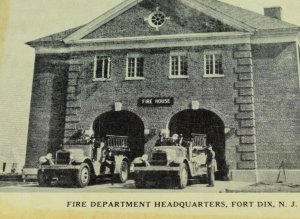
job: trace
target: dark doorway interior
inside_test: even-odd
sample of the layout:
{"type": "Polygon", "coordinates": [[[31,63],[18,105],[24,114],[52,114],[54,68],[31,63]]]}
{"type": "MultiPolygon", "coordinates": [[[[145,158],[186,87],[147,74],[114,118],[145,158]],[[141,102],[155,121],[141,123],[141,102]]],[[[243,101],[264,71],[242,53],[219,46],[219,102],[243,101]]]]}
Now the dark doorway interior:
{"type": "Polygon", "coordinates": [[[106,137],[108,135],[112,135],[129,136],[128,143],[131,150],[130,157],[132,159],[136,157],[142,156],[144,153],[144,125],[142,121],[138,116],[133,113],[126,111],[114,112],[116,111],[113,111],[102,114],[95,120],[93,127],[95,134],[96,141],[106,137]]]}
{"type": "Polygon", "coordinates": [[[210,111],[201,109],[202,110],[188,110],[182,111],[173,116],[169,124],[170,135],[173,135],[174,133],[181,134],[186,138],[192,138],[191,133],[206,134],[207,136],[207,144],[211,144],[216,154],[216,158],[218,166],[219,171],[218,171],[217,175],[223,175],[227,173],[224,173],[226,168],[225,155],[225,135],[224,124],[220,117],[214,113],[210,111]]]}

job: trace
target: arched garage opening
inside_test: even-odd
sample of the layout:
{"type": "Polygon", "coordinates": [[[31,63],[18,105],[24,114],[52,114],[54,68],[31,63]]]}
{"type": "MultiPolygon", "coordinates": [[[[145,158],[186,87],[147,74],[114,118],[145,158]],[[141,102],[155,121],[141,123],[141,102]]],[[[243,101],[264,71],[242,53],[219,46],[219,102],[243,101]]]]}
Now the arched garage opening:
{"type": "Polygon", "coordinates": [[[216,159],[218,166],[219,172],[218,170],[217,176],[220,176],[221,179],[225,173],[226,164],[225,157],[225,127],[224,123],[220,117],[216,114],[208,110],[201,109],[199,110],[185,110],[178,113],[171,118],[169,125],[170,134],[183,134],[184,138],[190,139],[192,133],[202,134],[206,134],[207,138],[207,144],[211,144],[216,154],[216,159]]]}
{"type": "Polygon", "coordinates": [[[94,121],[93,128],[95,135],[96,141],[100,141],[100,139],[104,139],[107,135],[111,135],[128,136],[128,144],[131,150],[130,157],[132,159],[136,157],[142,156],[144,153],[144,125],[141,119],[135,114],[131,112],[127,111],[123,111],[115,112],[117,111],[113,111],[102,114],[94,121]]]}

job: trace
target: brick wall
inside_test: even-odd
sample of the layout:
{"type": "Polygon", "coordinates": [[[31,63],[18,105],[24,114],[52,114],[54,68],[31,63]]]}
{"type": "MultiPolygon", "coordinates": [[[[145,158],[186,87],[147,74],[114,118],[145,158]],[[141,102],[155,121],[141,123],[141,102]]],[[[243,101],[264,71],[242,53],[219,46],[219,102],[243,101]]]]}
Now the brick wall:
{"type": "MultiPolygon", "coordinates": [[[[146,129],[155,129],[158,131],[167,127],[170,120],[175,114],[183,110],[191,108],[191,102],[194,100],[199,101],[201,108],[210,110],[218,114],[224,122],[226,128],[238,128],[238,122],[235,117],[238,112],[238,105],[234,102],[239,93],[233,88],[238,76],[234,70],[238,62],[233,57],[233,52],[239,48],[235,46],[225,46],[223,47],[206,47],[188,48],[184,51],[188,51],[189,75],[189,79],[169,79],[169,63],[170,49],[155,49],[134,51],[143,55],[144,59],[144,70],[145,80],[139,81],[125,81],[126,61],[127,51],[115,51],[93,52],[73,54],[73,64],[70,64],[67,110],[65,137],[65,141],[80,128],[89,129],[99,115],[112,110],[115,102],[122,102],[123,106],[123,110],[127,110],[132,112],[139,116],[142,120],[146,129]],[[224,58],[224,66],[225,78],[204,78],[204,50],[222,50],[224,58]],[[112,60],[111,73],[112,71],[112,80],[104,82],[93,82],[93,61],[95,55],[100,55],[111,56],[112,60]],[[171,107],[160,107],[152,108],[138,107],[137,102],[139,97],[175,97],[175,104],[171,107]]],[[[226,156],[229,164],[234,170],[237,166],[237,161],[241,159],[236,153],[236,147],[239,143],[239,137],[234,134],[226,138],[226,156]]],[[[153,140],[144,146],[147,152],[153,145],[153,140]]]]}
{"type": "MultiPolygon", "coordinates": [[[[65,141],[80,128],[89,129],[99,115],[112,110],[115,102],[121,102],[124,110],[131,111],[141,118],[146,129],[157,130],[166,129],[171,118],[180,111],[191,108],[191,101],[199,101],[200,107],[216,113],[223,121],[227,130],[234,130],[226,134],[226,159],[231,169],[253,169],[255,165],[255,148],[257,148],[258,168],[277,168],[281,161],[285,161],[288,168],[299,168],[299,84],[297,64],[296,45],[289,43],[278,45],[242,45],[218,47],[191,47],[183,50],[188,52],[189,74],[189,79],[169,79],[169,61],[170,49],[160,49],[125,51],[110,51],[73,53],[71,58],[63,55],[37,55],[33,85],[26,163],[27,168],[36,165],[38,158],[49,151],[55,151],[65,136],[65,141]],[[204,50],[223,50],[225,78],[204,78],[204,50]],[[126,63],[127,52],[137,52],[143,55],[145,80],[139,81],[125,81],[126,63]],[[112,80],[104,82],[93,82],[93,63],[95,55],[112,56],[112,80]],[[138,107],[137,100],[141,97],[175,97],[175,104],[171,107],[162,107],[150,108],[138,107]]],[[[145,152],[153,146],[153,139],[145,137],[150,141],[145,144],[145,152]]],[[[172,50],[181,51],[177,48],[172,50]]]]}
{"type": "Polygon", "coordinates": [[[281,162],[285,161],[287,168],[300,168],[300,126],[299,122],[300,116],[299,79],[297,65],[297,53],[295,43],[286,43],[282,44],[253,45],[254,90],[255,94],[256,121],[257,143],[258,164],[259,168],[278,168],[281,162]]]}
{"type": "Polygon", "coordinates": [[[65,108],[66,91],[67,87],[68,61],[68,55],[37,55],[36,57],[34,74],[32,91],[30,116],[27,147],[25,167],[29,168],[37,165],[39,157],[46,154],[48,152],[52,152],[56,151],[63,138],[64,130],[65,108]]]}
{"type": "Polygon", "coordinates": [[[235,29],[194,9],[187,6],[176,0],[166,0],[162,1],[156,0],[150,0],[142,2],[113,19],[96,30],[84,37],[86,39],[118,37],[125,37],[146,36],[174,34],[202,33],[209,32],[217,32],[236,31],[235,29]],[[155,11],[158,6],[160,10],[167,14],[165,15],[172,18],[162,27],[161,27],[159,31],[149,25],[145,18],[155,11]]]}

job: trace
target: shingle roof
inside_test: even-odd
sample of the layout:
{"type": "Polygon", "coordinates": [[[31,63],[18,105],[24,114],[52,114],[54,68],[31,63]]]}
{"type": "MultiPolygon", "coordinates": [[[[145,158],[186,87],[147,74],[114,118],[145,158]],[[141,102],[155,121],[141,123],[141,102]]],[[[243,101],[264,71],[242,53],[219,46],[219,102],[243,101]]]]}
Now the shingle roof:
{"type": "MultiPolygon", "coordinates": [[[[218,13],[235,20],[257,30],[262,30],[283,29],[294,28],[299,27],[284,21],[268,17],[255,12],[225,3],[218,0],[192,0],[197,4],[193,4],[194,8],[200,10],[201,6],[204,6],[218,13]]],[[[27,43],[27,44],[31,45],[36,43],[59,42],[63,41],[67,37],[78,30],[85,25],[77,27],[68,30],[47,36],[27,43]]]]}
{"type": "Polygon", "coordinates": [[[73,28],[60,32],[44,37],[28,42],[26,43],[30,45],[30,44],[35,43],[42,42],[46,42],[61,41],[66,37],[80,29],[80,28],[84,26],[79,26],[74,28],[73,28]]]}
{"type": "Polygon", "coordinates": [[[258,13],[235,6],[216,0],[195,0],[195,1],[213,9],[218,12],[222,13],[233,18],[234,19],[252,27],[259,30],[272,29],[292,28],[297,27],[297,26],[284,21],[262,15],[258,13]]]}

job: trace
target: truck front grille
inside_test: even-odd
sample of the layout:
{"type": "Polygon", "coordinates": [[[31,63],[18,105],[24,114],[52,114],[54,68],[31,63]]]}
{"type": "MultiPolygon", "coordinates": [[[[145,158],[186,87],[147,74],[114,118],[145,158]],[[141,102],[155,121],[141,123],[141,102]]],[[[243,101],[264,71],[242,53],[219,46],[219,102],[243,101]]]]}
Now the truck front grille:
{"type": "Polygon", "coordinates": [[[167,154],[164,152],[160,152],[158,153],[153,153],[152,156],[150,164],[154,166],[162,166],[160,165],[164,166],[167,165],[167,154]]]}
{"type": "Polygon", "coordinates": [[[70,160],[70,153],[68,152],[60,152],[58,153],[57,154],[57,164],[69,164],[70,160]]]}

